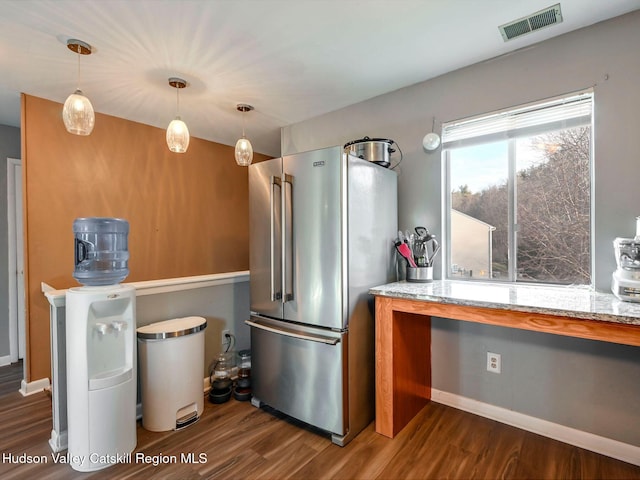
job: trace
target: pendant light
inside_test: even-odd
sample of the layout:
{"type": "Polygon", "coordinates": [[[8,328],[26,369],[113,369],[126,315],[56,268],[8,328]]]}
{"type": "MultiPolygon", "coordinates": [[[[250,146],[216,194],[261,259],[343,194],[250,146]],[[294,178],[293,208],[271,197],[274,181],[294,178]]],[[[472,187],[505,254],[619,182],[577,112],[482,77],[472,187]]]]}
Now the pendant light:
{"type": "Polygon", "coordinates": [[[423,141],[423,146],[427,151],[431,151],[435,150],[439,147],[440,143],[440,137],[435,131],[435,117],[433,117],[432,131],[424,136],[423,141]]]}
{"type": "Polygon", "coordinates": [[[63,121],[68,132],[77,135],[87,136],[92,132],[95,122],[95,116],[93,108],[89,100],[80,89],[80,55],[89,55],[92,53],[91,46],[85,42],[75,39],[70,39],[66,42],[68,48],[78,54],[78,88],[65,101],[62,113],[63,121]]]}
{"type": "Polygon", "coordinates": [[[235,148],[235,157],[236,161],[239,166],[248,166],[252,163],[253,155],[253,149],[251,143],[245,136],[245,127],[244,123],[245,119],[245,113],[254,109],[253,106],[245,104],[238,104],[236,109],[242,113],[243,122],[242,137],[237,142],[235,148]]]}
{"type": "Polygon", "coordinates": [[[169,86],[176,88],[177,101],[176,118],[170,122],[166,132],[166,140],[170,151],[177,153],[185,153],[188,149],[190,137],[187,126],[181,119],[179,113],[179,90],[187,86],[186,80],[174,77],[168,78],[169,86]]]}

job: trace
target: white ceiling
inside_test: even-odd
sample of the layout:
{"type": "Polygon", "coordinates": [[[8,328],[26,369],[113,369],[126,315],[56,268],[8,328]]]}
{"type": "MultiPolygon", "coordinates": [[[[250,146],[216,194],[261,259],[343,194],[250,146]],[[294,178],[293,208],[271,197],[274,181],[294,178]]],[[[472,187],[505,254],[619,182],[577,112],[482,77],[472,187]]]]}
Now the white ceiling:
{"type": "Polygon", "coordinates": [[[257,152],[279,155],[281,127],[323,114],[576,29],[638,9],[640,0],[561,0],[564,22],[504,43],[497,27],[555,4],[552,0],[83,0],[0,0],[0,124],[20,126],[20,92],[62,103],[77,86],[77,55],[66,48],[68,38],[78,38],[92,45],[94,54],[81,57],[81,88],[90,99],[96,111],[165,129],[176,113],[176,90],[168,85],[168,77],[183,77],[190,86],[180,91],[180,111],[193,136],[233,146],[242,131],[242,116],[236,109],[236,103],[250,103],[256,110],[246,114],[246,131],[257,152]]]}

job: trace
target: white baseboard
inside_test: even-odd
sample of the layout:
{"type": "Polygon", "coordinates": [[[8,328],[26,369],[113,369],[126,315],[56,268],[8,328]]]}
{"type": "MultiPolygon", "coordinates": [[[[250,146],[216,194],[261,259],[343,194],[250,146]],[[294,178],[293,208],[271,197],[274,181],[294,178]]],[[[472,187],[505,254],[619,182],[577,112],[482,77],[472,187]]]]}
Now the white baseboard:
{"type": "Polygon", "coordinates": [[[443,404],[528,431],[620,460],[629,463],[640,466],[640,447],[632,445],[541,419],[458,395],[438,390],[432,389],[431,400],[437,403],[443,404]]]}
{"type": "Polygon", "coordinates": [[[23,396],[27,396],[35,393],[40,392],[50,387],[50,382],[48,378],[45,378],[37,380],[28,383],[24,380],[22,380],[21,385],[20,392],[23,396]]]}
{"type": "Polygon", "coordinates": [[[11,357],[10,355],[8,356],[4,356],[0,357],[0,367],[9,365],[13,362],[11,362],[11,357]]]}
{"type": "Polygon", "coordinates": [[[49,444],[52,451],[56,453],[66,450],[68,447],[68,434],[66,430],[59,434],[54,430],[51,431],[51,436],[49,440],[49,444]]]}

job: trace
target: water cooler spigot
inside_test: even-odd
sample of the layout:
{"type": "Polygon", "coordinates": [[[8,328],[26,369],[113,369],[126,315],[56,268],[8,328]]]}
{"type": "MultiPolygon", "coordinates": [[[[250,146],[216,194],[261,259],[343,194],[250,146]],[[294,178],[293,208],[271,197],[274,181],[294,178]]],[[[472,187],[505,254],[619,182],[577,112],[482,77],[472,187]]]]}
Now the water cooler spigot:
{"type": "Polygon", "coordinates": [[[96,331],[101,335],[106,335],[110,330],[110,326],[104,323],[96,323],[95,326],[96,331]]]}
{"type": "Polygon", "coordinates": [[[127,329],[127,322],[123,321],[116,320],[112,322],[112,325],[115,331],[119,332],[127,329]]]}

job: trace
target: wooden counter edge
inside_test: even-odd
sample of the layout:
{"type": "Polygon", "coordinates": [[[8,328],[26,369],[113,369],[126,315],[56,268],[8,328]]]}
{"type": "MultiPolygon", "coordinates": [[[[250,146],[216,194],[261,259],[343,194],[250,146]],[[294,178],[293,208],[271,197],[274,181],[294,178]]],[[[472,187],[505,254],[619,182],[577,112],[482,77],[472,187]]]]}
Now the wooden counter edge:
{"type": "Polygon", "coordinates": [[[586,319],[548,314],[482,307],[457,305],[401,298],[385,297],[391,301],[390,308],[392,310],[451,319],[468,321],[493,325],[594,340],[634,346],[640,346],[640,325],[586,319]]]}

